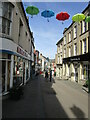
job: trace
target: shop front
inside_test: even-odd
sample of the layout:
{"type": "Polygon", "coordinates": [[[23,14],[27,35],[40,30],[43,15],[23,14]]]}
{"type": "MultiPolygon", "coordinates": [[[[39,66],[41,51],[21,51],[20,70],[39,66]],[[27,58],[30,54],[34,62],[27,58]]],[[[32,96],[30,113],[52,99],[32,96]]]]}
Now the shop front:
{"type": "Polygon", "coordinates": [[[87,52],[86,54],[75,56],[67,58],[64,58],[63,61],[64,65],[67,64],[68,64],[68,72],[71,77],[71,80],[79,83],[84,83],[87,79],[88,81],[89,71],[89,55],[87,52]]]}
{"type": "Polygon", "coordinates": [[[29,80],[30,76],[30,55],[20,47],[19,46],[15,44],[13,47],[13,52],[12,50],[2,49],[0,51],[0,63],[2,64],[2,68],[1,66],[0,71],[3,71],[0,74],[0,93],[6,94],[7,92],[8,94],[9,89],[13,87],[14,86],[23,84],[27,84],[25,83],[29,80]]]}
{"type": "Polygon", "coordinates": [[[2,66],[0,68],[1,73],[0,78],[0,84],[1,82],[0,87],[0,93],[3,93],[9,90],[10,88],[10,79],[11,65],[11,55],[5,54],[6,53],[2,54],[0,52],[0,62],[2,66]]]}

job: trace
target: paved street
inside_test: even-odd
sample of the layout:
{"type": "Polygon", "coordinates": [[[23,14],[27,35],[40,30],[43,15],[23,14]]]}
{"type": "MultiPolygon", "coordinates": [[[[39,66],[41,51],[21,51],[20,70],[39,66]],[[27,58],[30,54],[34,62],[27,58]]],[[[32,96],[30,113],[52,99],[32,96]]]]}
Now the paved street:
{"type": "Polygon", "coordinates": [[[33,78],[24,88],[24,95],[21,99],[17,101],[13,101],[8,99],[7,100],[3,100],[3,104],[2,105],[3,109],[2,110],[4,119],[5,118],[88,118],[88,93],[82,90],[82,86],[70,81],[60,80],[56,79],[54,84],[52,81],[51,84],[48,80],[48,83],[43,76],[35,76],[37,77],[33,77],[33,78]]]}

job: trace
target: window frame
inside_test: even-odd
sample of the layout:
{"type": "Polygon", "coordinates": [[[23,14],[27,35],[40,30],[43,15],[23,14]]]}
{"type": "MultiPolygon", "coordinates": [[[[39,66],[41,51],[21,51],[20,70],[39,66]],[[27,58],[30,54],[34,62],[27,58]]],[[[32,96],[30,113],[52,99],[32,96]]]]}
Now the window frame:
{"type": "Polygon", "coordinates": [[[77,38],[77,26],[78,25],[74,26],[74,39],[77,38]]]}

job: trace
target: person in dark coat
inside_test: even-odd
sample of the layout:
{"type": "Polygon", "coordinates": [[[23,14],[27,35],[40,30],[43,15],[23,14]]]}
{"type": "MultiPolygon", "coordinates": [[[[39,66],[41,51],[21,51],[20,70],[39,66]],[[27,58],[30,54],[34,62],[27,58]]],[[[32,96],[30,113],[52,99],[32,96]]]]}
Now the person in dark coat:
{"type": "Polygon", "coordinates": [[[52,70],[50,70],[50,83],[52,80],[52,70]]]}
{"type": "Polygon", "coordinates": [[[45,74],[45,78],[48,78],[48,72],[46,70],[45,74]]]}

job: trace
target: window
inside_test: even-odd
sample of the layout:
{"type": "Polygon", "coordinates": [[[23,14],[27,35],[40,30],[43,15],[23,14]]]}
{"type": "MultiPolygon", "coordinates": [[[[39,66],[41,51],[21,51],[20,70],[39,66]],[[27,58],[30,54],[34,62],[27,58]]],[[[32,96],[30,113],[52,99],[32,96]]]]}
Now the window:
{"type": "Polygon", "coordinates": [[[27,32],[25,32],[25,33],[27,37],[27,32]]]}
{"type": "Polygon", "coordinates": [[[69,57],[71,57],[71,47],[69,47],[69,57]]]}
{"type": "MultiPolygon", "coordinates": [[[[23,24],[22,20],[20,18],[19,23],[19,36],[20,36],[23,24]]],[[[27,31],[26,34],[27,36],[27,31]]]]}
{"type": "Polygon", "coordinates": [[[13,8],[12,4],[11,4],[8,2],[2,2],[2,5],[1,3],[0,1],[1,6],[2,6],[0,9],[2,9],[2,16],[0,18],[0,24],[2,20],[2,32],[0,29],[0,33],[1,32],[5,34],[10,35],[11,28],[12,18],[12,8],[13,8]]]}
{"type": "Polygon", "coordinates": [[[83,34],[86,30],[86,22],[85,21],[81,22],[84,24],[82,24],[83,26],[83,34]]]}
{"type": "Polygon", "coordinates": [[[69,32],[69,43],[71,40],[71,32],[69,32]]]}
{"type": "Polygon", "coordinates": [[[82,20],[81,22],[81,35],[82,33],[82,20]]]}
{"type": "Polygon", "coordinates": [[[83,65],[83,70],[82,68],[83,72],[83,79],[86,79],[87,81],[88,77],[88,65],[83,65]]]}
{"type": "Polygon", "coordinates": [[[86,53],[86,39],[83,40],[84,45],[84,49],[83,47],[84,53],[86,53]]]}
{"type": "Polygon", "coordinates": [[[74,29],[74,38],[78,37],[77,36],[77,26],[75,26],[74,29]]]}
{"type": "Polygon", "coordinates": [[[60,62],[62,65],[62,54],[60,58],[60,62]]]}
{"type": "Polygon", "coordinates": [[[66,43],[66,35],[64,38],[64,46],[66,43]]]}
{"type": "Polygon", "coordinates": [[[60,46],[60,52],[62,52],[62,43],[60,46]]]}
{"type": "Polygon", "coordinates": [[[74,47],[74,55],[77,55],[77,44],[75,42],[74,47]]]}
{"type": "Polygon", "coordinates": [[[82,41],[80,41],[80,45],[81,55],[82,53],[82,41]]]}
{"type": "Polygon", "coordinates": [[[58,65],[59,63],[59,56],[58,58],[58,65]]]}
{"type": "Polygon", "coordinates": [[[64,59],[66,56],[66,47],[64,50],[64,59]]]}
{"type": "Polygon", "coordinates": [[[60,53],[60,47],[58,45],[58,53],[60,53]]]}

